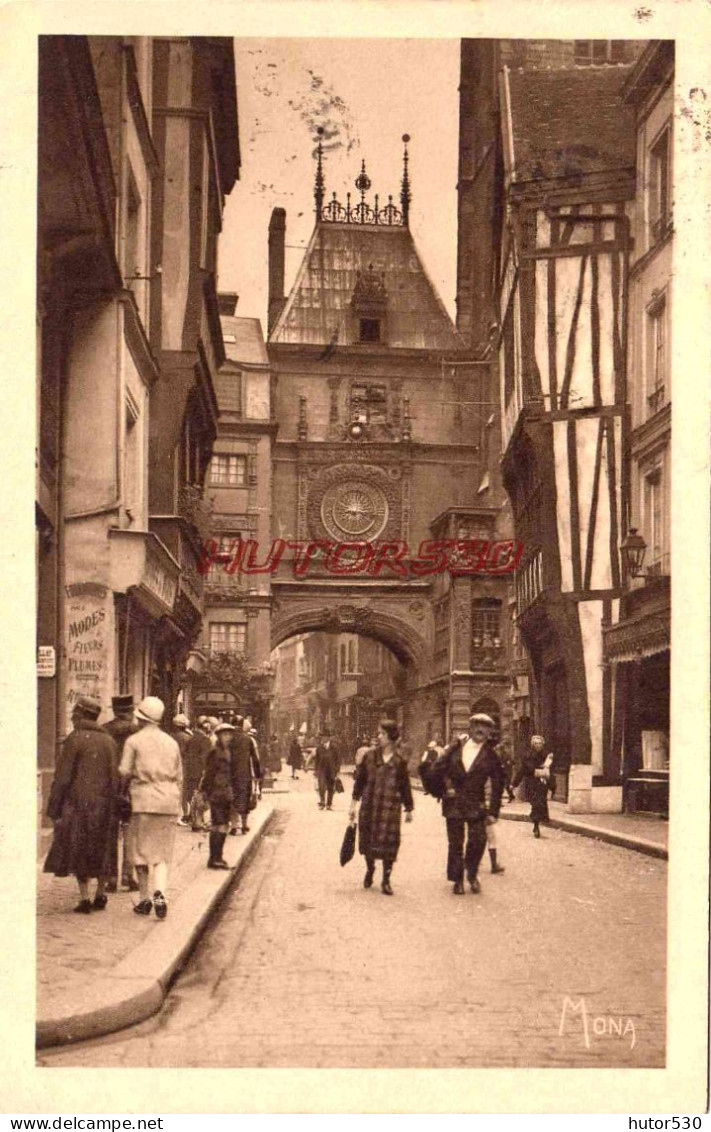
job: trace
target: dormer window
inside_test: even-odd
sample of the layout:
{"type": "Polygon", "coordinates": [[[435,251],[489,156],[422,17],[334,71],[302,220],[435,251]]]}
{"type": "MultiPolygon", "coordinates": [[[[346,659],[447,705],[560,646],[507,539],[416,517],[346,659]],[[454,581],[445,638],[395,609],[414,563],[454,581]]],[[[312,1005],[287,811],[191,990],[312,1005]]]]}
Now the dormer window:
{"type": "Polygon", "coordinates": [[[359,321],[359,342],[364,343],[376,343],[381,341],[381,324],[380,319],[370,318],[361,318],[359,321]]]}
{"type": "Polygon", "coordinates": [[[376,272],[371,263],[366,270],[357,272],[351,303],[353,318],[353,340],[360,344],[376,344],[387,341],[386,323],[387,309],[387,296],[383,274],[376,272]]]}

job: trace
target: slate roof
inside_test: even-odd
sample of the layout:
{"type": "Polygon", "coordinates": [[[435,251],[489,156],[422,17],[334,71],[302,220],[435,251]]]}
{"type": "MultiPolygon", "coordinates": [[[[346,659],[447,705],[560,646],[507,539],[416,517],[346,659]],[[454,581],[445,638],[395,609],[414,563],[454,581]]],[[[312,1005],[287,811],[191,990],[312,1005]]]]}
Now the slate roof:
{"type": "Polygon", "coordinates": [[[371,271],[383,276],[386,295],[387,340],[383,343],[387,347],[436,350],[458,350],[464,345],[426,272],[408,228],[325,222],[319,222],[316,226],[292,290],[270,336],[271,342],[338,346],[352,344],[354,321],[350,305],[359,272],[371,271]]]}
{"type": "Polygon", "coordinates": [[[621,169],[635,164],[635,124],[630,108],[622,102],[621,89],[631,70],[631,66],[619,65],[555,70],[514,69],[508,73],[513,134],[514,178],[516,182],[568,178],[621,169]]]}
{"type": "Polygon", "coordinates": [[[269,361],[265,344],[260,319],[252,318],[222,315],[220,320],[223,334],[226,359],[239,364],[269,366],[269,361]]]}

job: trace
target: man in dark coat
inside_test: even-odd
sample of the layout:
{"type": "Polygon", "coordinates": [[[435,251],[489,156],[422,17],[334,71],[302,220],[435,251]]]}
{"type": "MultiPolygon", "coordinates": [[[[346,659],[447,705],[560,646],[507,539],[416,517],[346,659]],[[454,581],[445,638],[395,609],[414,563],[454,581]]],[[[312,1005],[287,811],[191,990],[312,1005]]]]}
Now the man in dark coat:
{"type": "MultiPolygon", "coordinates": [[[[115,716],[104,725],[104,729],[116,743],[118,754],[118,761],[120,761],[127,738],[139,731],[139,725],[135,718],[133,697],[130,693],[112,696],[112,709],[115,716]]],[[[138,891],[139,886],[133,875],[133,867],[127,849],[128,841],[126,834],[128,821],[121,821],[120,805],[115,818],[115,828],[112,834],[112,853],[110,877],[107,887],[107,892],[116,892],[118,884],[118,848],[119,840],[123,842],[124,852],[121,869],[121,885],[131,891],[138,891]]]]}
{"type": "Polygon", "coordinates": [[[331,810],[336,779],[340,769],[340,755],[328,731],[323,731],[321,740],[316,749],[314,769],[318,784],[319,800],[319,808],[331,810]]]}
{"type": "Polygon", "coordinates": [[[488,715],[476,714],[470,718],[470,731],[448,746],[440,757],[435,759],[426,751],[419,769],[424,790],[440,800],[447,827],[448,845],[447,878],[454,883],[454,894],[464,894],[463,882],[465,870],[473,893],[479,893],[478,868],[486,846],[486,825],[497,822],[504,785],[504,772],[491,740],[495,727],[494,721],[488,715]],[[488,805],[486,799],[487,783],[491,784],[488,805]]]}
{"type": "Polygon", "coordinates": [[[231,743],[232,757],[231,768],[233,801],[230,834],[237,835],[237,824],[240,819],[242,835],[249,831],[248,816],[251,804],[254,780],[256,776],[255,757],[255,747],[249,734],[244,731],[244,718],[236,715],[236,726],[231,743]]]}
{"type": "Polygon", "coordinates": [[[199,787],[205,771],[208,758],[213,748],[210,738],[210,727],[204,715],[190,736],[186,745],[183,760],[183,808],[187,804],[190,816],[192,830],[199,833],[204,826],[205,807],[200,798],[199,787]]]}
{"type": "Polygon", "coordinates": [[[73,911],[81,913],[104,910],[107,903],[105,888],[111,865],[111,839],[115,831],[114,815],[119,783],[117,748],[114,741],[97,722],[101,709],[100,703],[89,697],[79,696],[72,714],[73,730],[64,742],[58,761],[48,804],[48,815],[55,823],[53,842],[43,870],[60,878],[72,874],[76,877],[81,899],[73,911]],[[88,883],[91,878],[97,878],[97,888],[93,902],[89,899],[88,883]]]}
{"type": "Polygon", "coordinates": [[[183,774],[182,815],[178,824],[183,826],[190,825],[190,804],[192,793],[188,795],[185,786],[187,749],[192,735],[189,718],[181,713],[173,718],[170,735],[177,743],[180,751],[183,774]]]}

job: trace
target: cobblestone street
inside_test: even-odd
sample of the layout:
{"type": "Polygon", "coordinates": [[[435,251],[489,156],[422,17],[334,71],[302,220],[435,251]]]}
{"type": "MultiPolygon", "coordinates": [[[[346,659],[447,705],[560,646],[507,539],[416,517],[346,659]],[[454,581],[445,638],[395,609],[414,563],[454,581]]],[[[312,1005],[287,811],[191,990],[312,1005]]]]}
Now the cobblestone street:
{"type": "Polygon", "coordinates": [[[332,813],[319,811],[310,774],[295,783],[280,780],[291,792],[273,795],[276,816],[259,849],[154,1019],[105,1039],[41,1054],[40,1066],[361,1067],[655,1067],[664,1066],[666,863],[630,851],[548,828],[536,842],[527,823],[500,821],[497,828],[504,875],[491,876],[487,857],[481,866],[482,894],[455,898],[444,876],[446,836],[437,804],[418,793],[413,824],[403,826],[403,842],[393,874],[394,898],[381,895],[378,870],[372,891],[362,889],[362,857],[340,869],[338,852],[345,825],[350,778],[332,813]],[[560,1032],[566,998],[580,1011],[568,1009],[560,1032]]]}

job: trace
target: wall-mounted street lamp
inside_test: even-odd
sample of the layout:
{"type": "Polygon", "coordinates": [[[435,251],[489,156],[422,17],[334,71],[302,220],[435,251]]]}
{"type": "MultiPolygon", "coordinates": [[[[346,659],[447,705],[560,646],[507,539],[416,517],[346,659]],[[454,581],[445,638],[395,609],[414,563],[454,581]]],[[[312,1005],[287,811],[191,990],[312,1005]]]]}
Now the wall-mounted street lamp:
{"type": "Polygon", "coordinates": [[[636,528],[631,527],[628,532],[620,547],[623,567],[631,578],[636,578],[641,574],[647,546],[642,536],[638,532],[636,528]]]}

